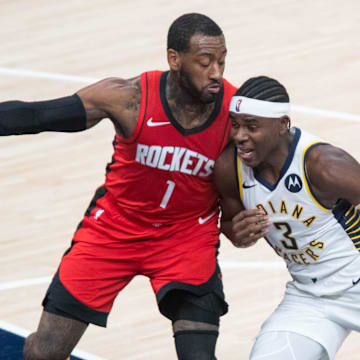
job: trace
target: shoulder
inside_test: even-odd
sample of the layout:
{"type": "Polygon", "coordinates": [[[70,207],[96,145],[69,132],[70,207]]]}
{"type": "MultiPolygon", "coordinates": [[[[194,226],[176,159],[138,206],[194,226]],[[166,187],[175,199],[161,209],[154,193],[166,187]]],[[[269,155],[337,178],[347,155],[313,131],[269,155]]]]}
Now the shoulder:
{"type": "Polygon", "coordinates": [[[330,144],[322,143],[312,147],[309,151],[307,155],[306,163],[307,169],[314,173],[321,176],[322,173],[330,173],[336,169],[339,166],[346,164],[350,164],[357,161],[353,157],[344,150],[340,148],[334,146],[330,144]]]}
{"type": "Polygon", "coordinates": [[[343,178],[354,172],[359,170],[359,163],[348,153],[342,149],[329,144],[320,144],[310,149],[305,165],[311,184],[312,184],[320,188],[326,186],[329,188],[338,186],[339,182],[341,182],[343,178]]]}
{"type": "Polygon", "coordinates": [[[360,166],[356,159],[342,149],[329,144],[324,144],[314,147],[310,152],[305,163],[308,176],[310,182],[313,190],[319,200],[324,204],[329,207],[333,206],[339,198],[345,199],[355,204],[360,203],[360,190],[358,184],[358,180],[360,176],[360,166]]]}
{"type": "Polygon", "coordinates": [[[139,112],[141,101],[141,76],[128,79],[113,77],[104,79],[79,90],[77,94],[80,98],[85,108],[88,121],[98,121],[104,118],[109,118],[114,124],[118,133],[122,136],[127,137],[131,136],[135,128],[139,112]]]}
{"type": "Polygon", "coordinates": [[[90,102],[95,105],[101,105],[103,106],[107,104],[112,105],[116,99],[116,103],[122,103],[127,100],[134,99],[138,99],[139,102],[141,98],[141,83],[140,76],[134,78],[128,79],[113,77],[106,78],[88,86],[78,91],[77,93],[84,102],[90,102]]]}
{"type": "Polygon", "coordinates": [[[127,98],[130,98],[134,96],[141,95],[141,82],[140,77],[134,77],[136,78],[126,79],[114,77],[106,78],[100,81],[96,85],[98,95],[104,98],[111,98],[116,97],[117,100],[123,100],[127,98]]]}

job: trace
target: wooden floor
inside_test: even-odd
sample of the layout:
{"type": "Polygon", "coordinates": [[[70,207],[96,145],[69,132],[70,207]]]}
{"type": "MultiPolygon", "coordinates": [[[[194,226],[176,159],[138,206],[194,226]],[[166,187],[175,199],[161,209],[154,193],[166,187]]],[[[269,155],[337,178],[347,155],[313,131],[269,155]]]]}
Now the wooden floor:
{"type": "MultiPolygon", "coordinates": [[[[359,135],[360,131],[359,75],[360,71],[360,2],[356,0],[255,0],[249,1],[229,0],[155,1],[137,0],[63,0],[0,0],[0,102],[10,99],[41,100],[71,94],[87,83],[109,76],[132,77],[146,70],[166,69],[166,36],[169,25],[178,16],[187,12],[202,12],[213,18],[224,30],[229,51],[225,77],[238,86],[249,77],[264,74],[277,78],[288,88],[294,108],[292,122],[346,149],[360,161],[359,135]]],[[[103,182],[106,163],[111,160],[113,130],[110,122],[106,121],[86,132],[77,134],[45,134],[30,136],[0,138],[0,255],[0,320],[31,332],[35,329],[41,312],[40,304],[50,277],[56,269],[63,251],[69,246],[72,234],[83,214],[96,187],[103,182]]],[[[220,258],[223,265],[225,288],[231,311],[222,320],[217,350],[218,359],[234,360],[247,359],[253,340],[261,324],[282,298],[285,282],[289,277],[281,261],[262,240],[252,248],[242,250],[231,247],[224,238],[220,258]]],[[[151,288],[146,278],[138,277],[119,295],[109,320],[108,330],[91,326],[77,347],[103,359],[150,360],[175,359],[170,323],[159,315],[151,288]]],[[[340,360],[359,360],[359,334],[351,334],[335,359],[340,360]]]]}

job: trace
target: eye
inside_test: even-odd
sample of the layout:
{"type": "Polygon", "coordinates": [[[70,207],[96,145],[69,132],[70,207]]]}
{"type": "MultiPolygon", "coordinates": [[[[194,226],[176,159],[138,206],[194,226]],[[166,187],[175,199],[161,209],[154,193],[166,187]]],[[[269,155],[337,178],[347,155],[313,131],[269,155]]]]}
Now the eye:
{"type": "Polygon", "coordinates": [[[238,129],[240,125],[234,120],[231,121],[232,128],[237,129],[238,129]]]}
{"type": "Polygon", "coordinates": [[[205,68],[209,67],[209,64],[200,63],[201,67],[205,68]]]}
{"type": "Polygon", "coordinates": [[[249,126],[248,124],[248,129],[252,132],[253,132],[257,131],[258,127],[257,125],[251,124],[249,126]]]}
{"type": "Polygon", "coordinates": [[[205,68],[209,66],[210,65],[210,61],[202,60],[204,61],[200,61],[200,65],[205,68]]]}

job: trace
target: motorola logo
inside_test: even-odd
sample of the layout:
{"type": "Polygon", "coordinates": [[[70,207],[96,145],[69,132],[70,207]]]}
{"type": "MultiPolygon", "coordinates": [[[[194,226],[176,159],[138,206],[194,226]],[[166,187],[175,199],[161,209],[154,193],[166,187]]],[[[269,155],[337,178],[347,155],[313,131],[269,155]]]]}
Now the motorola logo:
{"type": "Polygon", "coordinates": [[[287,189],[288,190],[293,193],[295,193],[299,192],[302,188],[303,186],[301,178],[296,174],[291,174],[287,176],[285,180],[285,185],[287,189]]]}

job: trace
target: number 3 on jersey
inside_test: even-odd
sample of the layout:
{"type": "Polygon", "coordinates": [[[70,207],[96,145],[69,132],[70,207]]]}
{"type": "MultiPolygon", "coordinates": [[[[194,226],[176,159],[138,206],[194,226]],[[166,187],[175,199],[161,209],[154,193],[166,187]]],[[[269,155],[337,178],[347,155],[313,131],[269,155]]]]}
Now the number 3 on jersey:
{"type": "Polygon", "coordinates": [[[175,187],[175,183],[172,181],[169,180],[165,183],[167,183],[167,188],[160,204],[160,207],[164,209],[166,208],[171,196],[173,192],[175,187]]]}
{"type": "Polygon", "coordinates": [[[285,222],[275,222],[274,225],[277,230],[282,230],[280,231],[286,230],[283,232],[283,236],[288,240],[282,240],[281,242],[286,249],[292,250],[296,250],[299,248],[297,244],[296,239],[291,236],[290,236],[292,232],[291,228],[289,224],[285,222]]]}

